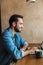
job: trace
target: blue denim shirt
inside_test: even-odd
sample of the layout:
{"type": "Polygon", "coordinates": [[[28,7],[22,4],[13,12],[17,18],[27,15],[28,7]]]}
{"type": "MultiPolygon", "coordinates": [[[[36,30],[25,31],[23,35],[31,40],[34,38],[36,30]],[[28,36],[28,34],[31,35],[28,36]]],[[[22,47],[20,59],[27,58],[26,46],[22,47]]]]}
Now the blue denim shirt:
{"type": "Polygon", "coordinates": [[[27,41],[23,39],[19,33],[20,32],[16,32],[16,44],[15,42],[15,38],[12,32],[11,28],[6,29],[3,33],[3,48],[4,46],[2,54],[0,54],[0,62],[2,59],[6,61],[3,61],[3,65],[5,65],[8,61],[9,60],[10,60],[12,55],[13,58],[20,59],[24,56],[24,51],[21,51],[20,49],[24,44],[28,44],[27,45],[29,44],[25,43],[27,41]],[[8,56],[4,59],[3,58],[4,55],[8,56]],[[5,54],[7,53],[4,51],[6,51],[10,54],[5,54]]]}

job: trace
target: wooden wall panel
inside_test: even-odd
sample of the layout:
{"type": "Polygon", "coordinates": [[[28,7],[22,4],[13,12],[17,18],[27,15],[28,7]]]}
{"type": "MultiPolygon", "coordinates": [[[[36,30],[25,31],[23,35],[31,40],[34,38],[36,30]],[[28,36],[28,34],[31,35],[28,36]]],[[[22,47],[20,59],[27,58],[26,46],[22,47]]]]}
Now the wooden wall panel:
{"type": "Polygon", "coordinates": [[[3,32],[5,28],[6,29],[9,25],[8,24],[9,17],[13,14],[18,13],[16,14],[20,14],[24,16],[24,30],[22,32],[22,36],[29,42],[36,42],[34,43],[38,42],[38,43],[43,41],[43,0],[36,0],[36,2],[34,3],[30,3],[25,1],[27,0],[2,0],[1,9],[1,14],[2,26],[2,30],[3,32]]]}

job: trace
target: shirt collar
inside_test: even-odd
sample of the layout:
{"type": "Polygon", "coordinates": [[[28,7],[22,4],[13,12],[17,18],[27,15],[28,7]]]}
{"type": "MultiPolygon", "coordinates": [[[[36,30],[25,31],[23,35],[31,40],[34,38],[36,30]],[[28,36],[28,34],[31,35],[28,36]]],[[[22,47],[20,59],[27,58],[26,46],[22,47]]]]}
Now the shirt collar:
{"type": "MultiPolygon", "coordinates": [[[[9,30],[12,36],[14,37],[13,33],[11,28],[9,26],[9,30]]],[[[19,32],[16,32],[16,36],[20,35],[19,34],[19,32]]]]}

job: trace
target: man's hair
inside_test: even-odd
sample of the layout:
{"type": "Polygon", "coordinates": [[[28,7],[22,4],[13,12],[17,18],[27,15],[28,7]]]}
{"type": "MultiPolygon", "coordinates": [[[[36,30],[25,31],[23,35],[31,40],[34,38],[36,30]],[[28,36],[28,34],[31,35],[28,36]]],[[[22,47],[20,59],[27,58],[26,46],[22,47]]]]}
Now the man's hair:
{"type": "Polygon", "coordinates": [[[9,24],[11,27],[13,22],[18,22],[18,18],[22,18],[23,20],[23,16],[21,15],[15,14],[11,16],[9,20],[9,24]]]}

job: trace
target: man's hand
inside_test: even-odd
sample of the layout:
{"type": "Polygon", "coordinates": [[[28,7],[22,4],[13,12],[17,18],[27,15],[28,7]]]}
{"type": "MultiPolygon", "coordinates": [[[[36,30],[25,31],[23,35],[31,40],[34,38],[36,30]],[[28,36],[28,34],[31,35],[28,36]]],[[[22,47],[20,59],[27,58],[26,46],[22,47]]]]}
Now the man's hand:
{"type": "Polygon", "coordinates": [[[30,50],[30,54],[35,54],[35,51],[39,48],[36,47],[34,47],[30,50]]]}
{"type": "Polygon", "coordinates": [[[27,47],[27,45],[25,43],[24,46],[19,50],[21,50],[25,51],[27,47]]]}
{"type": "Polygon", "coordinates": [[[29,50],[24,51],[24,56],[25,56],[29,54],[34,54],[35,52],[38,48],[37,47],[33,47],[29,50]]]}

